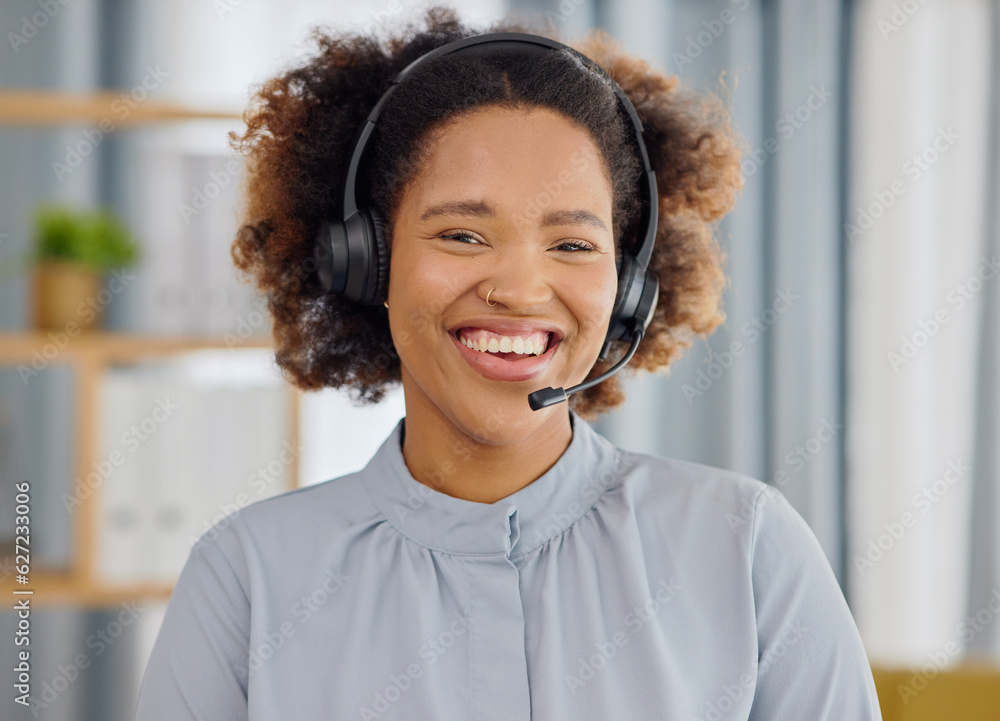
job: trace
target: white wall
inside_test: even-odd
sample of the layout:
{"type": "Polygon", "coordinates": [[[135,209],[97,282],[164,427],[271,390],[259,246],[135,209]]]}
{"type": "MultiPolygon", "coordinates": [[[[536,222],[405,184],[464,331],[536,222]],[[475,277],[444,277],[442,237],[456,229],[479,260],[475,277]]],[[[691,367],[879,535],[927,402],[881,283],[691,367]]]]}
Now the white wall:
{"type": "Polygon", "coordinates": [[[988,0],[955,0],[945,3],[897,3],[887,0],[859,2],[855,29],[853,145],[849,216],[860,232],[846,228],[849,247],[848,467],[850,596],[854,613],[871,659],[878,663],[923,664],[954,642],[961,646],[961,624],[965,614],[972,472],[954,470],[973,463],[976,337],[983,293],[962,299],[957,287],[977,288],[984,236],[990,35],[988,0]]]}

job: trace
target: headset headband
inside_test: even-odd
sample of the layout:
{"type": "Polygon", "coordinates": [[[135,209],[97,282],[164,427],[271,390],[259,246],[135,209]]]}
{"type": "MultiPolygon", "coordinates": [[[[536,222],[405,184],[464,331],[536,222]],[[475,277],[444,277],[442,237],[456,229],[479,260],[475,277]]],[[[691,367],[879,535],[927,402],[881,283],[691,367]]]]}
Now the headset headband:
{"type": "Polygon", "coordinates": [[[378,119],[386,102],[401,82],[418,66],[439,57],[461,51],[483,53],[486,45],[492,50],[510,50],[520,53],[533,52],[553,49],[570,51],[589,68],[607,80],[615,93],[619,104],[631,122],[635,141],[641,158],[643,169],[639,184],[641,197],[640,236],[631,253],[642,270],[648,267],[654,245],[658,218],[657,187],[655,174],[651,167],[646,147],[642,137],[643,126],[632,104],[623,90],[596,62],[567,45],[545,37],[526,33],[510,32],[497,32],[460,39],[434,49],[411,62],[399,73],[371,111],[357,134],[343,186],[341,218],[347,218],[357,212],[356,185],[359,168],[378,119]]]}

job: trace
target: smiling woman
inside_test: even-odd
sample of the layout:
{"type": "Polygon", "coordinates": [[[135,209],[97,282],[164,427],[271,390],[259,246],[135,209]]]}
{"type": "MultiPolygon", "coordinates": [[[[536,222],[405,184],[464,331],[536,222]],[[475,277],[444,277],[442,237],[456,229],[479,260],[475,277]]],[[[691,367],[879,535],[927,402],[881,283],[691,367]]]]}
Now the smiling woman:
{"type": "MultiPolygon", "coordinates": [[[[722,260],[712,225],[732,207],[741,185],[739,143],[723,106],[713,96],[691,94],[596,33],[579,44],[586,54],[527,35],[482,38],[441,7],[428,11],[427,26],[381,44],[371,37],[316,35],[322,51],[306,65],[265,83],[235,144],[250,156],[245,223],[233,246],[234,261],[269,295],[279,365],[300,389],[343,388],[376,403],[389,383],[402,383],[407,412],[364,470],[252,505],[198,541],[178,582],[143,680],[138,719],[633,719],[879,719],[877,698],[856,627],[817,540],[783,495],[757,480],[717,468],[624,451],[597,434],[586,421],[622,401],[617,381],[596,378],[620,358],[648,371],[665,368],[697,334],[709,334],[721,321],[722,260]],[[565,404],[530,406],[527,397],[539,388],[574,385],[594,380],[565,404]],[[486,54],[432,52],[473,36],[500,49],[486,54]],[[548,46],[530,54],[503,47],[506,42],[548,46]]],[[[523,33],[521,26],[499,22],[490,31],[523,33]]]]}
{"type": "MultiPolygon", "coordinates": [[[[275,319],[276,362],[301,389],[345,388],[363,402],[379,402],[388,384],[402,383],[409,422],[404,451],[413,475],[427,484],[443,449],[471,438],[480,448],[474,459],[455,459],[454,479],[467,477],[462,466],[473,462],[488,480],[461,491],[451,485],[435,486],[477,501],[494,500],[525,486],[556,461],[571,439],[566,408],[531,411],[526,397],[536,390],[574,385],[604,373],[625,352],[629,339],[609,341],[610,355],[600,357],[616,297],[624,247],[633,253],[644,227],[638,186],[643,164],[615,96],[617,80],[642,120],[644,143],[656,174],[658,221],[649,266],[659,284],[659,301],[631,364],[632,369],[664,370],[698,334],[707,335],[722,322],[723,255],[714,237],[713,223],[732,207],[742,183],[737,137],[718,98],[681,91],[677,81],[620,52],[608,36],[595,32],[579,44],[611,77],[589,70],[570,52],[452,54],[412,67],[417,58],[450,42],[475,35],[444,8],[428,10],[427,27],[391,41],[389,54],[370,36],[316,36],[322,52],[309,64],[265,83],[247,117],[247,131],[233,143],[250,157],[245,224],[232,249],[235,262],[267,293],[275,319]],[[351,169],[356,171],[357,204],[377,209],[389,269],[386,309],[350,301],[315,282],[311,238],[336,211],[351,169]],[[544,355],[501,355],[505,336],[536,348],[533,333],[546,335],[544,355]],[[370,148],[357,168],[350,155],[363,127],[370,148]],[[371,107],[380,108],[377,124],[371,123],[371,107]],[[406,68],[406,82],[392,82],[406,68]]],[[[570,396],[569,408],[586,420],[616,407],[624,398],[616,377],[570,396]]],[[[496,25],[494,31],[520,29],[510,22],[496,25]]]]}
{"type": "MultiPolygon", "coordinates": [[[[636,189],[641,166],[609,83],[567,54],[525,57],[513,52],[502,65],[458,54],[439,59],[398,85],[384,108],[369,143],[372,151],[358,170],[359,203],[378,208],[386,222],[385,239],[393,251],[404,193],[430,192],[414,180],[427,176],[428,154],[443,147],[440,138],[464,137],[460,127],[478,117],[509,140],[506,158],[482,146],[472,156],[453,153],[437,159],[451,182],[459,174],[501,172],[524,187],[506,187],[506,208],[473,187],[423,200],[421,228],[448,210],[457,221],[455,203],[483,203],[476,221],[522,229],[525,225],[576,241],[603,230],[601,238],[613,240],[616,263],[623,243],[635,243],[641,209],[636,189]],[[550,116],[549,135],[558,121],[576,131],[562,138],[560,164],[542,168],[512,127],[495,119],[501,110],[512,120],[550,116]],[[610,187],[611,205],[584,209],[575,195],[584,186],[592,204],[602,182],[610,187]]],[[[384,46],[369,36],[315,34],[321,51],[309,64],[266,82],[246,115],[247,131],[232,141],[249,158],[244,226],[232,249],[235,262],[268,295],[274,314],[278,364],[295,384],[306,391],[330,387],[349,389],[359,401],[379,402],[388,385],[402,381],[402,364],[383,308],[357,305],[325,291],[313,278],[312,239],[322,223],[336,212],[344,175],[331,169],[346,166],[358,130],[398,73],[427,51],[476,33],[460,23],[448,9],[429,9],[426,30],[413,29],[384,46]]],[[[609,37],[596,32],[576,45],[607,70],[631,99],[645,128],[643,135],[659,186],[657,236],[650,267],[660,278],[660,299],[650,326],[630,366],[651,371],[665,368],[699,335],[709,335],[722,321],[723,255],[714,237],[713,224],[732,208],[742,184],[739,143],[724,106],[715,96],[682,91],[676,78],[659,74],[640,59],[621,54],[609,37]]],[[[571,397],[570,407],[586,419],[616,407],[624,398],[616,378],[571,397]]],[[[615,354],[585,371],[590,378],[611,366],[615,354]]],[[[514,23],[500,23],[493,30],[524,30],[514,23]]],[[[536,149],[546,141],[536,133],[531,138],[536,149]]],[[[497,299],[508,290],[495,281],[497,299]]],[[[474,228],[440,227],[442,233],[474,228]]]]}

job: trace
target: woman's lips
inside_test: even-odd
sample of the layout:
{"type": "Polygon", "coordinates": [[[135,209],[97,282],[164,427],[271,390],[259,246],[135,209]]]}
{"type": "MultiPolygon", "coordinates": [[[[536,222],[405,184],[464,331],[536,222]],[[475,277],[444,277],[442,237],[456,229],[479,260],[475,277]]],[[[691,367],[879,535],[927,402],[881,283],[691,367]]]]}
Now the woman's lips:
{"type": "Polygon", "coordinates": [[[551,336],[546,352],[537,356],[529,356],[510,354],[504,354],[510,357],[516,357],[516,360],[508,360],[496,354],[474,350],[464,345],[457,337],[457,332],[450,335],[454,344],[464,359],[481,375],[491,380],[506,381],[522,381],[529,380],[541,374],[550,363],[560,342],[551,336]]]}

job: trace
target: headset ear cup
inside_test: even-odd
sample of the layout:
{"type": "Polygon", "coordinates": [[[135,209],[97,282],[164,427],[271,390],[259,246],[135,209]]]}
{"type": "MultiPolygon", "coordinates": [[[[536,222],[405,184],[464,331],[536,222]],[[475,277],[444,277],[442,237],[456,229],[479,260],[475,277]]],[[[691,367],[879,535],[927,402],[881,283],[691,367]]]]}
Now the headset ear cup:
{"type": "Polygon", "coordinates": [[[374,231],[375,249],[376,256],[375,260],[376,270],[375,286],[373,289],[372,304],[378,304],[387,298],[389,270],[390,262],[386,228],[387,224],[380,212],[370,208],[369,213],[374,231]]]}
{"type": "Polygon", "coordinates": [[[318,229],[313,251],[313,256],[317,266],[317,277],[321,288],[325,294],[330,293],[334,282],[333,275],[333,268],[334,262],[331,237],[331,222],[323,222],[318,229]]]}

